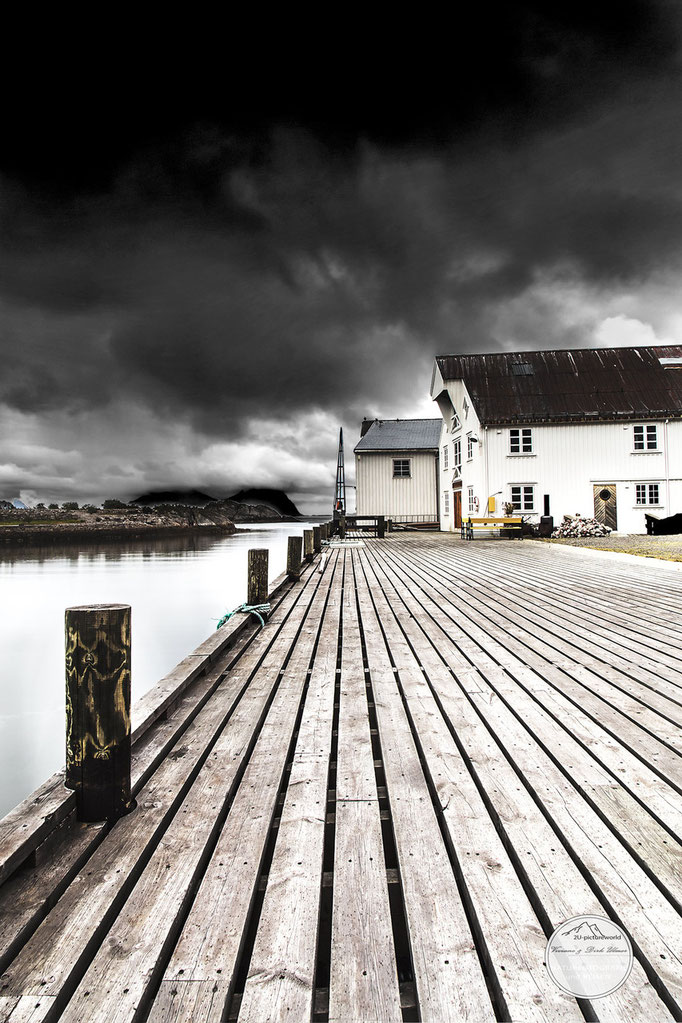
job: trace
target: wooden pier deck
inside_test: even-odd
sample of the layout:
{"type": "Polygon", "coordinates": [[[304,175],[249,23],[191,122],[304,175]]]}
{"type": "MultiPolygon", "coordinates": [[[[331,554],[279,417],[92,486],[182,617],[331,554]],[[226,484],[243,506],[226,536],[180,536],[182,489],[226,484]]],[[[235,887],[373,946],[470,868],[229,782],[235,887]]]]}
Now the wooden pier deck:
{"type": "Polygon", "coordinates": [[[265,629],[232,619],[222,641],[212,639],[150,695],[142,709],[132,755],[136,810],[110,827],[75,823],[72,798],[55,779],[0,826],[0,1021],[143,1021],[154,1023],[353,1021],[629,1020],[646,1023],[682,1018],[682,735],[682,574],[639,561],[628,564],[526,541],[461,541],[447,534],[400,534],[327,548],[297,582],[280,585],[265,629]],[[580,1002],[556,988],[542,963],[547,938],[561,921],[587,912],[607,916],[624,926],[635,950],[635,967],[622,989],[604,998],[580,1002]]]}

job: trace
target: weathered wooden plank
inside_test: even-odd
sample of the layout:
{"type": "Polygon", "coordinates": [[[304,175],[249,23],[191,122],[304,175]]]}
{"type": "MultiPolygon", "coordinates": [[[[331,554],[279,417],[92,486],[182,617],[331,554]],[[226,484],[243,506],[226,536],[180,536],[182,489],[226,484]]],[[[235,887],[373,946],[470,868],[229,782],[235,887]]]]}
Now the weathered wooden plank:
{"type": "Polygon", "coordinates": [[[380,1021],[401,1022],[400,996],[388,898],[388,889],[378,807],[375,801],[336,801],[336,827],[329,1006],[329,1023],[376,1023],[380,1021]]]}
{"type": "Polygon", "coordinates": [[[351,558],[348,553],[343,600],[342,632],[343,636],[340,679],[336,785],[331,957],[329,992],[329,1018],[331,1022],[401,1020],[400,994],[390,909],[370,728],[364,666],[351,558]]]}

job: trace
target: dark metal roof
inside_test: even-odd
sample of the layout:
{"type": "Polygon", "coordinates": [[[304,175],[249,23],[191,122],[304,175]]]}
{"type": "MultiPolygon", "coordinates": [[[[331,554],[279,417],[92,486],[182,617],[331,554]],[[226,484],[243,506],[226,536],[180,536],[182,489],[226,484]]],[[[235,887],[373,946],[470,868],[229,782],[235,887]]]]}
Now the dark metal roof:
{"type": "Polygon", "coordinates": [[[436,450],[439,444],[442,419],[380,420],[376,419],[362,437],[353,451],[381,451],[388,450],[401,451],[436,450]]]}
{"type": "Polygon", "coordinates": [[[464,381],[481,422],[487,424],[539,421],[561,422],[610,420],[623,418],[682,417],[682,368],[664,368],[659,359],[682,358],[682,345],[647,347],[586,349],[438,356],[436,361],[444,380],[460,379],[464,381]]]}

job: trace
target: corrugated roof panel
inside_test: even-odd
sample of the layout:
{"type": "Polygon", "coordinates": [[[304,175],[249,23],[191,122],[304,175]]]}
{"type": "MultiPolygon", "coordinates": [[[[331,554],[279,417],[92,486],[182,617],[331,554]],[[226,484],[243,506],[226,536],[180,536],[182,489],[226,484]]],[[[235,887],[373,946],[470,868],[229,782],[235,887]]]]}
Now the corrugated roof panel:
{"type": "Polygon", "coordinates": [[[682,357],[682,346],[655,346],[635,348],[558,350],[476,355],[438,356],[437,363],[444,379],[463,379],[474,402],[478,416],[483,423],[498,423],[518,421],[569,421],[579,418],[615,418],[625,415],[635,418],[646,418],[652,415],[682,416],[682,374],[672,373],[662,365],[660,359],[682,357]],[[532,374],[517,375],[512,367],[524,364],[532,367],[532,374]]]}

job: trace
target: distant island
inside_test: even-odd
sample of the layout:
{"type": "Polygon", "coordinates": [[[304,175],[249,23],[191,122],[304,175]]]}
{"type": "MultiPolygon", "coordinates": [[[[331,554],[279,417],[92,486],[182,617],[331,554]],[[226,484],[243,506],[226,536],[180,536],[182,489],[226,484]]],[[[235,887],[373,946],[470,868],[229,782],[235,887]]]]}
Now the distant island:
{"type": "Polygon", "coordinates": [[[300,512],[284,491],[276,489],[262,488],[241,489],[238,493],[232,495],[228,500],[251,506],[264,506],[285,517],[302,517],[300,512]]]}
{"type": "Polygon", "coordinates": [[[61,506],[40,504],[33,508],[17,507],[8,501],[0,501],[0,543],[53,542],[74,538],[113,539],[124,537],[174,535],[184,532],[233,534],[236,530],[236,523],[272,522],[299,515],[296,508],[282,491],[241,491],[248,498],[242,502],[234,499],[217,500],[199,490],[160,491],[144,494],[127,504],[115,499],[106,500],[100,508],[87,504],[80,507],[77,502],[64,502],[61,506]],[[255,498],[261,493],[273,498],[267,503],[258,503],[255,498]],[[288,510],[283,513],[278,506],[288,510]]]}

